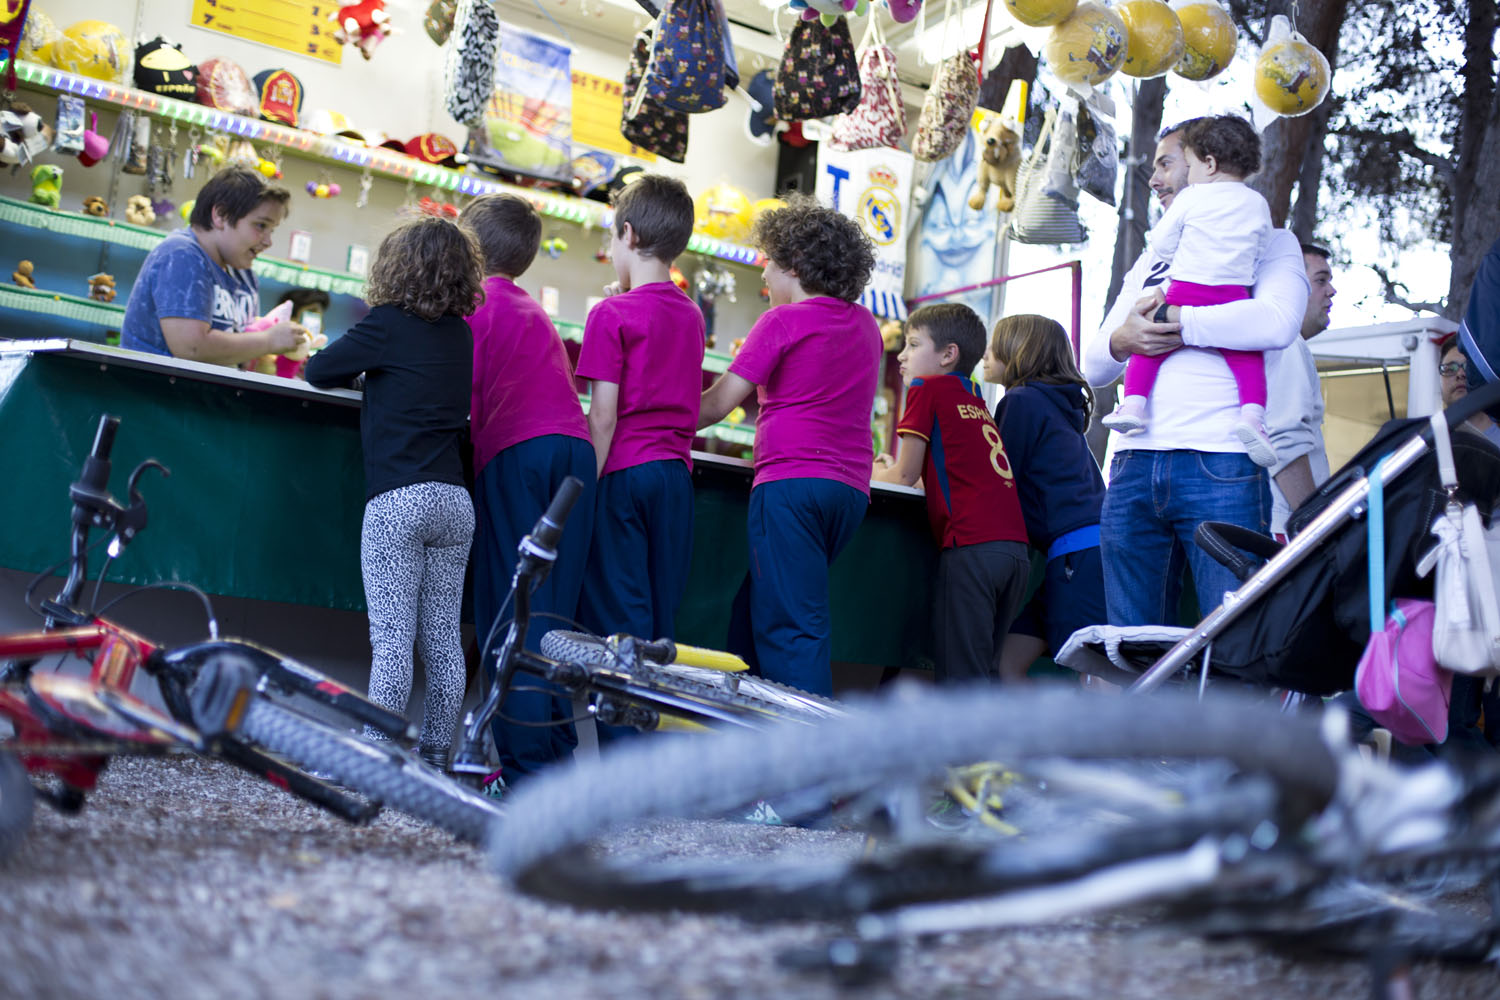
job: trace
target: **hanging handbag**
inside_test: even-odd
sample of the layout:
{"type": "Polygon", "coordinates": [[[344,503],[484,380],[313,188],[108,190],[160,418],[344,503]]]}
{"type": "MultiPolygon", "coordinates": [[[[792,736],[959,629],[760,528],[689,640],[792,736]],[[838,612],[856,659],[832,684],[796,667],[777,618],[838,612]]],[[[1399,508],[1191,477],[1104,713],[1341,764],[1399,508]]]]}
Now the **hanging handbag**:
{"type": "MultiPolygon", "coordinates": [[[[936,162],[949,156],[961,146],[970,127],[979,96],[980,76],[974,55],[965,49],[940,63],[935,70],[911,140],[911,153],[916,160],[936,162]]],[[[945,4],[944,39],[950,25],[958,23],[950,1],[945,4]]],[[[987,2],[981,36],[980,59],[982,65],[985,38],[988,33],[990,6],[987,2]]]]}
{"type": "Polygon", "coordinates": [[[1074,175],[1079,189],[1110,206],[1116,205],[1115,187],[1118,170],[1118,146],[1114,128],[1099,116],[1090,112],[1086,106],[1080,106],[1077,122],[1079,146],[1074,165],[1074,175]]]}
{"type": "Polygon", "coordinates": [[[906,133],[906,118],[894,52],[885,41],[876,15],[873,11],[858,56],[861,96],[859,105],[852,111],[834,118],[830,142],[834,149],[851,150],[895,146],[906,133]]]}
{"type": "Polygon", "coordinates": [[[1073,244],[1084,242],[1088,236],[1079,219],[1076,198],[1070,202],[1048,194],[1047,187],[1053,143],[1052,134],[1057,117],[1056,109],[1049,109],[1031,153],[1023,159],[1017,175],[1016,203],[1011,216],[1010,235],[1017,242],[1048,245],[1073,244]]]}
{"type": "Polygon", "coordinates": [[[623,87],[621,127],[621,135],[634,145],[677,163],[684,163],[688,140],[688,117],[686,113],[667,108],[647,98],[637,101],[652,49],[653,26],[649,26],[636,36],[623,87]]]}
{"type": "Polygon", "coordinates": [[[453,29],[450,35],[444,65],[444,94],[446,111],[457,121],[471,127],[481,127],[484,122],[484,113],[494,90],[494,68],[499,43],[500,23],[492,6],[483,0],[459,0],[455,12],[453,29]]]}
{"type": "Polygon", "coordinates": [[[1446,506],[1431,528],[1439,543],[1418,561],[1417,571],[1422,577],[1435,569],[1434,590],[1436,609],[1432,651],[1437,661],[1450,670],[1473,675],[1500,676],[1500,613],[1487,538],[1474,503],[1460,504],[1456,498],[1458,485],[1446,418],[1441,411],[1431,416],[1434,450],[1437,457],[1441,482],[1449,497],[1446,506]]]}
{"type": "Polygon", "coordinates": [[[1381,459],[1370,473],[1367,524],[1367,558],[1371,633],[1355,672],[1355,694],[1372,718],[1402,744],[1417,746],[1446,741],[1453,674],[1439,665],[1433,653],[1435,606],[1429,601],[1398,599],[1387,608],[1385,597],[1385,538],[1382,472],[1388,457],[1381,459]]]}
{"type": "Polygon", "coordinates": [[[638,92],[636,101],[650,100],[667,109],[690,114],[705,113],[723,106],[726,100],[724,89],[738,86],[738,78],[724,10],[719,0],[672,0],[662,12],[655,35],[647,68],[643,75],[644,85],[638,92]]]}
{"type": "Polygon", "coordinates": [[[812,120],[853,111],[861,101],[860,72],[846,18],[837,17],[832,25],[824,26],[821,19],[799,20],[793,28],[776,75],[773,90],[773,103],[777,120],[789,122],[812,120]]]}

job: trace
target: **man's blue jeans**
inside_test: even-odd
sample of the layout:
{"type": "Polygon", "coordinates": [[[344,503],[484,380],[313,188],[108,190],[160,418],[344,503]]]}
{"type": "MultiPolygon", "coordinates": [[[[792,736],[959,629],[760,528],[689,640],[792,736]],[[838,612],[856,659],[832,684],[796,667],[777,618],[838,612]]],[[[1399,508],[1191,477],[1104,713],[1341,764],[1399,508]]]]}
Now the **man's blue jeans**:
{"type": "Polygon", "coordinates": [[[1242,453],[1124,450],[1115,454],[1099,523],[1108,623],[1117,626],[1155,624],[1176,625],[1184,560],[1191,569],[1201,615],[1221,605],[1224,593],[1239,586],[1234,576],[1194,543],[1194,531],[1203,520],[1226,522],[1266,533],[1270,506],[1269,482],[1265,471],[1242,453]]]}

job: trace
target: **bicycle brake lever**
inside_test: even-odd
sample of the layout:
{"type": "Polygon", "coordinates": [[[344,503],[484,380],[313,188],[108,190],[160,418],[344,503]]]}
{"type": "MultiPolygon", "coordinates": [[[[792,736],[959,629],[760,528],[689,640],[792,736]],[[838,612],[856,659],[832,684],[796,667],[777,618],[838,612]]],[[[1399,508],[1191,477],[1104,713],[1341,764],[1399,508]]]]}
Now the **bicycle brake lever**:
{"type": "Polygon", "coordinates": [[[153,468],[160,471],[166,477],[170,477],[171,471],[156,459],[146,459],[133,470],[129,478],[128,485],[129,506],[122,509],[117,517],[116,528],[116,537],[110,544],[110,556],[117,556],[120,550],[137,534],[146,527],[148,516],[147,504],[138,489],[138,482],[146,471],[153,468]]]}

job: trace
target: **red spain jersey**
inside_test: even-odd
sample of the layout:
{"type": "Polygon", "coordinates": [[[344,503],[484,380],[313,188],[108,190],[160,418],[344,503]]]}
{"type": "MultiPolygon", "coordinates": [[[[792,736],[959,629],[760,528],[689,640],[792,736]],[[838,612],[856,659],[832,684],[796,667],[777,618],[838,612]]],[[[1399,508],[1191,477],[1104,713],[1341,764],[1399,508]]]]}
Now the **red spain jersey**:
{"type": "Polygon", "coordinates": [[[912,380],[898,434],[922,438],[927,445],[922,475],[929,518],[935,538],[943,548],[997,541],[1028,541],[1012,470],[998,430],[972,379],[955,374],[912,380]]]}

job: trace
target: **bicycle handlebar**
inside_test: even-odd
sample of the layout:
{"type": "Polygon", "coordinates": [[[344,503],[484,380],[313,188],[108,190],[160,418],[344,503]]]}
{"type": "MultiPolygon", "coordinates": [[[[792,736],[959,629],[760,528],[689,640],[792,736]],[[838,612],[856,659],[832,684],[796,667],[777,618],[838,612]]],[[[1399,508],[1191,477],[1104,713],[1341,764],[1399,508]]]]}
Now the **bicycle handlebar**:
{"type": "Polygon", "coordinates": [[[566,476],[547,509],[533,528],[530,537],[535,546],[554,551],[561,536],[565,523],[583,488],[583,482],[574,476],[566,476]]]}

